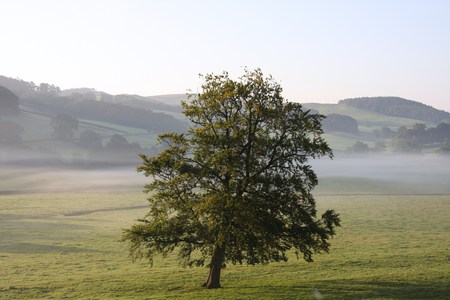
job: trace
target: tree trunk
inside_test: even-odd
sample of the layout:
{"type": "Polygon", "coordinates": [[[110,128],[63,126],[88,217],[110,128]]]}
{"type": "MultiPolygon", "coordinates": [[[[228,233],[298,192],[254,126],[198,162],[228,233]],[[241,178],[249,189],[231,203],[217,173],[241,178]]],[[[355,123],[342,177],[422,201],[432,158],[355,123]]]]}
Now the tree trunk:
{"type": "Polygon", "coordinates": [[[224,260],[225,251],[224,247],[220,247],[216,245],[211,259],[210,268],[208,277],[206,281],[206,282],[202,285],[208,289],[214,289],[221,288],[220,282],[220,278],[221,270],[224,260]]]}

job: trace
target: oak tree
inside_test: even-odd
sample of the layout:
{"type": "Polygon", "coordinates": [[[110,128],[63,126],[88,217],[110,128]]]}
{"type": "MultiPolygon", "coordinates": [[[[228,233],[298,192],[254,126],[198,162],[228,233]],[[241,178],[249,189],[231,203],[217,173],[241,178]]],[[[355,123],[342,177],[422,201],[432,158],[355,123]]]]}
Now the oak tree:
{"type": "Polygon", "coordinates": [[[232,80],[227,73],[205,75],[201,93],[190,96],[189,101],[183,102],[184,113],[192,125],[185,134],[167,133],[159,136],[160,142],[165,145],[165,150],[153,157],[141,155],[142,163],[137,169],[153,180],[144,188],[149,194],[150,209],[147,215],[130,228],[124,231],[124,240],[129,240],[131,256],[135,259],[146,257],[152,261],[154,254],[166,255],[176,250],[185,266],[208,266],[209,274],[204,284],[205,288],[220,288],[220,273],[225,263],[254,265],[288,260],[287,253],[292,250],[309,262],[313,261],[313,253],[329,252],[329,241],[340,221],[337,213],[330,209],[318,216],[312,191],[319,181],[307,160],[325,156],[332,156],[332,151],[322,137],[321,121],[324,117],[304,109],[300,104],[289,102],[282,97],[282,88],[271,76],[267,77],[258,69],[253,71],[246,70],[239,80],[232,80]]]}

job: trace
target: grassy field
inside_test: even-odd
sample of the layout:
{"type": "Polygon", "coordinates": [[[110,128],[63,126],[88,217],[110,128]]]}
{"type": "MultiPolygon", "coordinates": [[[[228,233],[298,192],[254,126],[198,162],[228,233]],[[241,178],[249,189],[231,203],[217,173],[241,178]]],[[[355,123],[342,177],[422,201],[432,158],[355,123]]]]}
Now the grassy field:
{"type": "Polygon", "coordinates": [[[164,260],[157,259],[152,268],[144,261],[132,263],[127,254],[126,245],[120,241],[121,231],[145,214],[145,196],[139,192],[108,192],[102,193],[20,194],[0,196],[0,299],[260,299],[448,299],[450,290],[450,195],[419,196],[385,195],[317,195],[319,208],[335,208],[342,216],[342,226],[332,243],[331,254],[316,255],[316,261],[309,264],[292,258],[288,263],[277,263],[261,266],[229,266],[223,271],[222,280],[223,288],[219,290],[204,290],[200,286],[207,274],[206,268],[183,268],[179,266],[174,255],[164,260]]]}

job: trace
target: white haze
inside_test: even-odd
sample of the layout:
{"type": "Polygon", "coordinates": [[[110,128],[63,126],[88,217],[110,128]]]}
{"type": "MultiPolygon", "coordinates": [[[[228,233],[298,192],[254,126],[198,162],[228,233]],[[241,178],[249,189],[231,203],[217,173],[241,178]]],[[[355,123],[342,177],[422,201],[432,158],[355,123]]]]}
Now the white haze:
{"type": "MultiPolygon", "coordinates": [[[[351,157],[340,156],[332,160],[323,158],[309,161],[319,178],[319,188],[337,180],[346,184],[346,188],[340,187],[340,192],[350,193],[354,190],[370,193],[373,186],[378,186],[377,192],[390,192],[411,194],[450,194],[450,156],[426,155],[371,155],[351,157]],[[367,191],[365,186],[353,186],[362,181],[367,182],[367,191]]],[[[139,192],[150,179],[137,172],[135,166],[108,168],[77,168],[47,167],[40,164],[33,166],[13,166],[0,164],[0,194],[19,193],[52,192],[69,192],[73,193],[115,191],[125,190],[139,192]]],[[[18,157],[15,161],[19,161],[18,157]]]]}
{"type": "Polygon", "coordinates": [[[322,181],[337,179],[349,182],[349,189],[352,189],[351,182],[352,179],[371,181],[378,184],[383,183],[391,186],[396,185],[396,191],[408,194],[412,193],[425,194],[445,194],[450,193],[450,157],[442,155],[416,155],[398,154],[396,155],[365,155],[349,157],[343,156],[332,159],[323,159],[313,160],[311,163],[319,178],[319,188],[322,181]]]}
{"type": "Polygon", "coordinates": [[[60,193],[108,192],[123,191],[141,191],[147,179],[142,174],[138,174],[134,168],[130,167],[103,169],[71,169],[36,167],[14,166],[1,166],[0,179],[0,194],[41,193],[55,192],[60,193]]]}

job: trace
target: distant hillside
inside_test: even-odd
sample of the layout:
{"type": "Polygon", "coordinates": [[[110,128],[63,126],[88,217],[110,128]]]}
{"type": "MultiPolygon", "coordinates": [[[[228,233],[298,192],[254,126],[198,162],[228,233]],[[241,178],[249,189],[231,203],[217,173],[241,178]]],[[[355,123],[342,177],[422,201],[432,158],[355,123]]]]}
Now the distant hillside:
{"type": "MultiPolygon", "coordinates": [[[[99,135],[104,149],[113,135],[119,134],[126,138],[129,145],[122,141],[124,145],[130,148],[132,153],[141,149],[132,145],[136,144],[149,149],[155,146],[157,133],[172,131],[182,132],[186,130],[188,121],[182,113],[181,100],[187,100],[187,94],[177,94],[150,96],[128,95],[130,94],[113,95],[90,88],[77,88],[62,90],[58,87],[47,83],[36,84],[17,79],[0,76],[0,84],[19,97],[20,113],[15,115],[11,114],[2,116],[3,125],[7,124],[15,130],[4,130],[4,139],[22,142],[21,146],[37,151],[42,148],[62,155],[65,160],[80,156],[85,157],[90,150],[81,141],[87,137],[92,138],[99,135]],[[67,115],[78,120],[79,127],[73,134],[73,139],[69,141],[56,140],[54,129],[50,125],[55,116],[62,114],[67,115]],[[73,142],[79,147],[74,149],[73,142]]],[[[440,111],[421,103],[396,97],[383,97],[367,98],[345,99],[336,104],[303,103],[304,107],[327,116],[323,123],[326,139],[335,151],[347,151],[361,144],[366,150],[393,152],[403,148],[431,153],[439,148],[445,149],[444,140],[439,134],[439,139],[430,141],[429,135],[439,133],[447,128],[443,125],[436,127],[442,121],[450,122],[450,114],[444,111],[440,111]]]]}
{"type": "Polygon", "coordinates": [[[186,100],[187,100],[187,95],[185,94],[169,94],[165,95],[160,95],[150,96],[146,97],[147,99],[155,101],[169,105],[176,106],[181,106],[181,101],[186,100]]]}
{"type": "Polygon", "coordinates": [[[19,104],[18,99],[19,99],[13,92],[6,88],[2,86],[0,86],[0,115],[3,114],[18,113],[19,111],[19,104]]]}
{"type": "Polygon", "coordinates": [[[438,110],[430,106],[418,102],[397,97],[363,97],[361,98],[354,98],[342,100],[337,104],[344,104],[356,108],[366,110],[391,116],[400,117],[431,122],[438,124],[445,121],[450,122],[450,113],[440,110],[438,110]]]}
{"type": "Polygon", "coordinates": [[[134,95],[123,94],[121,95],[117,95],[113,96],[112,100],[114,103],[118,103],[135,107],[140,108],[156,110],[170,112],[177,112],[177,113],[181,112],[181,106],[177,105],[172,105],[171,103],[167,103],[154,99],[151,97],[145,97],[134,95]]]}
{"type": "Polygon", "coordinates": [[[84,99],[117,104],[121,104],[138,108],[170,112],[181,113],[181,108],[180,104],[182,98],[186,95],[169,95],[145,97],[137,95],[123,94],[113,95],[90,88],[75,88],[63,90],[59,95],[70,97],[78,96],[84,99]]]}
{"type": "Polygon", "coordinates": [[[162,103],[152,99],[136,95],[111,95],[104,92],[99,92],[92,88],[75,88],[62,91],[60,88],[51,84],[43,83],[37,85],[32,82],[27,82],[22,80],[0,76],[0,86],[3,86],[17,95],[20,103],[24,109],[49,115],[66,114],[77,118],[110,123],[125,126],[143,129],[158,133],[169,131],[174,131],[181,132],[185,130],[184,120],[176,119],[174,115],[179,114],[181,110],[180,106],[175,106],[162,103]]]}
{"type": "Polygon", "coordinates": [[[145,109],[119,103],[109,103],[102,101],[95,101],[82,98],[57,96],[49,95],[33,94],[22,97],[20,101],[23,106],[28,110],[44,113],[48,115],[64,114],[72,116],[76,118],[104,122],[148,130],[152,132],[160,133],[168,131],[184,132],[185,128],[184,124],[170,115],[153,111],[149,109],[145,109]]]}

